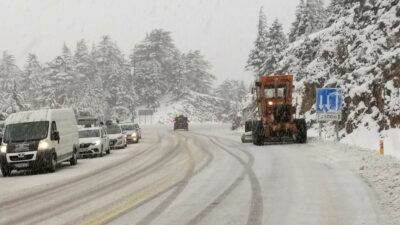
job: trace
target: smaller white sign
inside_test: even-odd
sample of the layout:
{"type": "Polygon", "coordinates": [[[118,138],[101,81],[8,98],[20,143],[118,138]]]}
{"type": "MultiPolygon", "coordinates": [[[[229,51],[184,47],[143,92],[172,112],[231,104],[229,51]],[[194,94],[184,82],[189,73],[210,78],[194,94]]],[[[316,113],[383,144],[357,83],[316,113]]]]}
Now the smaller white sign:
{"type": "Polygon", "coordinates": [[[342,117],[342,114],[340,113],[317,113],[317,121],[341,121],[342,117]]]}

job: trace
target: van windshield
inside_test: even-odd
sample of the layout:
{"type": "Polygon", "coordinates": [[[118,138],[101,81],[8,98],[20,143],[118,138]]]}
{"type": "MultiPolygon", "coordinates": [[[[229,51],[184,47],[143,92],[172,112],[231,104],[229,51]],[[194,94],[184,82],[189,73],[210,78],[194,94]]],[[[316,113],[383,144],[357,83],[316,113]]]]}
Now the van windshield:
{"type": "Polygon", "coordinates": [[[26,141],[41,140],[47,137],[48,133],[49,126],[49,122],[47,121],[39,121],[37,122],[31,122],[25,123],[11,124],[7,125],[4,134],[3,138],[5,143],[16,142],[22,142],[26,141]]]}

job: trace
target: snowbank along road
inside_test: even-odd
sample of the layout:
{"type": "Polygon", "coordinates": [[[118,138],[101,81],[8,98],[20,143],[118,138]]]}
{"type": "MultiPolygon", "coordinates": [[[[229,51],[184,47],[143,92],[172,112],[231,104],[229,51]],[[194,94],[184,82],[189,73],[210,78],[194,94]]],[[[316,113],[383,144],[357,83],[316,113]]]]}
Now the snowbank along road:
{"type": "Polygon", "coordinates": [[[123,150],[115,150],[104,158],[81,159],[76,167],[61,165],[57,172],[52,174],[30,174],[25,172],[13,173],[12,177],[0,178],[0,224],[128,224],[187,225],[204,224],[259,225],[263,224],[278,225],[364,225],[391,224],[380,207],[373,191],[358,175],[341,162],[328,157],[314,144],[271,145],[259,147],[248,144],[241,144],[239,136],[225,135],[208,126],[192,126],[191,131],[174,131],[169,127],[150,127],[144,128],[143,142],[123,150]]]}

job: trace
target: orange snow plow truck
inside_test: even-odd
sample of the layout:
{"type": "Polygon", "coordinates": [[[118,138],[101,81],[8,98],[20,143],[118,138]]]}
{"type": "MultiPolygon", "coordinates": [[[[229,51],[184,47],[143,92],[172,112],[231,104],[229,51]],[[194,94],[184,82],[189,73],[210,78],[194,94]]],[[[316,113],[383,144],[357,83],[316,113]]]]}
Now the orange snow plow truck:
{"type": "Polygon", "coordinates": [[[305,119],[295,119],[296,109],[292,104],[293,80],[293,75],[272,75],[270,76],[262,76],[255,82],[256,100],[258,111],[259,120],[254,121],[252,128],[252,133],[253,143],[256,145],[264,145],[264,143],[275,143],[290,142],[305,143],[307,140],[307,128],[305,119]]]}

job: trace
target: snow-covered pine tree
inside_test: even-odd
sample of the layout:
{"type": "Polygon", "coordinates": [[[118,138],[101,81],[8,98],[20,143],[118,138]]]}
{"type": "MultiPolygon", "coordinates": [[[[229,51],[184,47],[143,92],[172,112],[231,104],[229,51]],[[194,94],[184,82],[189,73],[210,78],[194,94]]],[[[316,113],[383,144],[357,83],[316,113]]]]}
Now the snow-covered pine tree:
{"type": "Polygon", "coordinates": [[[252,70],[255,74],[257,76],[263,75],[264,71],[262,70],[262,66],[266,59],[267,55],[268,54],[266,49],[267,37],[267,20],[266,16],[263,11],[263,7],[261,7],[260,10],[259,14],[258,29],[257,37],[254,43],[254,49],[250,52],[246,67],[247,70],[252,70]]]}
{"type": "Polygon", "coordinates": [[[241,110],[243,107],[242,102],[248,91],[243,81],[235,80],[230,80],[226,80],[215,89],[215,93],[217,97],[223,99],[222,106],[223,110],[222,115],[224,121],[232,121],[241,110]]]}
{"type": "Polygon", "coordinates": [[[29,102],[32,108],[34,108],[39,107],[40,103],[38,101],[37,97],[40,96],[41,88],[40,88],[43,77],[43,69],[39,62],[38,57],[34,54],[30,53],[27,58],[25,64],[23,73],[26,81],[21,84],[22,88],[22,90],[24,90],[25,99],[29,102]]]}
{"type": "MultiPolygon", "coordinates": [[[[181,61],[181,55],[179,51],[175,46],[171,37],[170,33],[161,29],[156,29],[151,31],[142,42],[135,46],[130,57],[131,61],[131,65],[135,68],[139,67],[138,64],[148,65],[149,64],[157,65],[158,82],[151,87],[157,90],[156,92],[162,94],[169,94],[178,95],[183,86],[182,68],[181,61]]],[[[144,95],[139,97],[145,97],[144,95]]]]}
{"type": "Polygon", "coordinates": [[[93,78],[93,70],[91,66],[91,59],[88,48],[84,39],[82,39],[76,43],[76,48],[73,59],[74,65],[76,72],[84,75],[90,78],[90,79],[93,78]]]}
{"type": "Polygon", "coordinates": [[[304,38],[310,34],[320,30],[324,28],[326,23],[327,18],[326,11],[323,5],[323,0],[308,0],[305,3],[304,0],[300,0],[296,10],[296,16],[295,20],[292,24],[289,34],[289,42],[293,42],[299,39],[304,38]]]}
{"type": "Polygon", "coordinates": [[[306,7],[306,12],[305,27],[306,25],[305,35],[308,35],[317,31],[321,30],[325,25],[326,18],[325,15],[325,9],[324,9],[322,0],[307,0],[306,7]]]}
{"type": "Polygon", "coordinates": [[[271,26],[268,33],[268,41],[266,45],[266,50],[267,54],[266,59],[262,65],[262,70],[266,74],[274,74],[279,67],[278,63],[282,60],[284,51],[288,46],[288,43],[284,32],[281,24],[278,19],[276,19],[271,26]]]}
{"type": "MultiPolygon", "coordinates": [[[[120,107],[132,108],[132,101],[120,101],[121,97],[129,97],[129,99],[135,99],[131,97],[135,95],[134,89],[128,89],[128,87],[132,87],[133,83],[130,83],[128,64],[125,59],[121,51],[114,41],[113,42],[109,36],[103,36],[102,39],[93,52],[93,57],[96,76],[100,76],[103,84],[103,94],[108,106],[105,112],[105,116],[109,118],[115,115],[115,107],[122,108],[120,107]],[[125,95],[127,96],[120,96],[125,95]]],[[[125,118],[117,118],[121,120],[125,118]]]]}
{"type": "Polygon", "coordinates": [[[184,93],[190,90],[197,92],[206,94],[210,93],[211,89],[212,82],[216,77],[209,72],[211,68],[211,64],[205,60],[203,55],[198,51],[190,51],[182,55],[182,61],[183,67],[182,71],[183,75],[183,80],[184,84],[182,88],[184,93]]]}
{"type": "Polygon", "coordinates": [[[64,107],[69,107],[73,105],[73,101],[75,92],[79,87],[79,82],[78,77],[74,70],[72,56],[71,52],[68,47],[64,43],[62,50],[62,54],[47,64],[43,71],[43,77],[41,85],[43,90],[39,99],[41,103],[41,107],[49,107],[53,108],[64,107]]]}
{"type": "Polygon", "coordinates": [[[161,71],[161,66],[158,61],[153,60],[151,61],[144,60],[144,61],[135,62],[135,75],[134,80],[136,88],[137,93],[140,98],[140,103],[144,105],[148,108],[154,108],[158,107],[158,101],[161,96],[162,91],[159,87],[160,83],[159,79],[161,71]]]}
{"type": "Polygon", "coordinates": [[[68,72],[73,70],[73,59],[71,51],[68,46],[67,46],[65,42],[63,45],[61,59],[62,57],[63,62],[63,66],[62,70],[65,72],[68,72]]]}
{"type": "Polygon", "coordinates": [[[293,22],[288,36],[289,42],[293,42],[297,40],[297,38],[304,34],[305,33],[305,29],[303,21],[305,16],[305,5],[304,0],[300,0],[299,4],[297,6],[295,14],[295,21],[293,22]]]}

